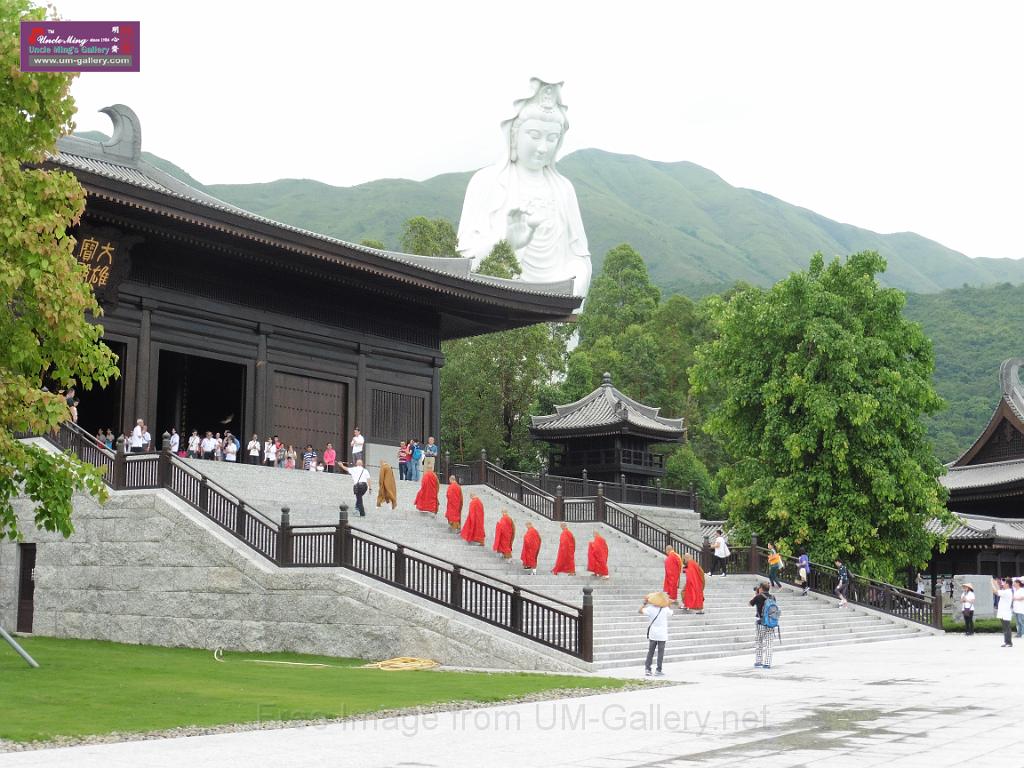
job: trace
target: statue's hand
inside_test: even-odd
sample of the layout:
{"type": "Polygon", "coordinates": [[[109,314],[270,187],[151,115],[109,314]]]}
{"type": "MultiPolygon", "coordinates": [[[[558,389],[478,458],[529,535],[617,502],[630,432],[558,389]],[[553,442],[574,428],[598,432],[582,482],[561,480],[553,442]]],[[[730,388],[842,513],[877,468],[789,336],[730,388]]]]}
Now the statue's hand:
{"type": "Polygon", "coordinates": [[[527,245],[532,238],[536,227],[540,222],[534,221],[530,211],[519,208],[509,209],[508,215],[507,234],[506,239],[515,250],[527,245]]]}

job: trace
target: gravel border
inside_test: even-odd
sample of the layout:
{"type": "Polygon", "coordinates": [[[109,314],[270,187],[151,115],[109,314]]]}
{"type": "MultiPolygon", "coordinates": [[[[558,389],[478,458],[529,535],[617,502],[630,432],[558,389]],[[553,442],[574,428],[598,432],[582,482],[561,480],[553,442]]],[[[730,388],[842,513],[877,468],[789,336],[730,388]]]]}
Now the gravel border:
{"type": "Polygon", "coordinates": [[[618,687],[553,689],[506,699],[498,702],[454,701],[405,708],[380,710],[340,717],[305,720],[265,721],[207,726],[187,726],[147,732],[123,732],[78,736],[59,736],[49,740],[17,742],[0,739],[0,753],[20,752],[67,747],[165,739],[315,726],[324,726],[345,722],[368,721],[388,718],[430,714],[472,709],[482,709],[563,699],[570,699],[611,693],[626,692],[661,687],[668,687],[687,684],[682,682],[635,680],[618,687]]]}

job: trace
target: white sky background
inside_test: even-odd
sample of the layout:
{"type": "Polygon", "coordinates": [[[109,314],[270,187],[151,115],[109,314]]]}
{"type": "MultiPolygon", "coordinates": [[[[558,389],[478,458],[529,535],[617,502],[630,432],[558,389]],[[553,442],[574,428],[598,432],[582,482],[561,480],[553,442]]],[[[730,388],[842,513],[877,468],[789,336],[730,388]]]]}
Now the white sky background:
{"type": "Polygon", "coordinates": [[[110,103],[125,102],[141,116],[144,148],[177,163],[203,183],[236,183],[307,177],[343,187],[383,177],[421,178],[484,166],[502,155],[499,122],[510,116],[512,100],[526,95],[530,76],[563,81],[570,124],[562,155],[586,146],[663,161],[689,160],[713,170],[734,185],[757,189],[838,220],[882,232],[914,231],[973,256],[1024,257],[1019,235],[1024,173],[1024,3],[926,1],[617,2],[456,0],[280,3],[178,0],[54,0],[62,17],[71,20],[141,20],[142,72],[82,74],[74,85],[78,128],[111,131],[108,119],[95,111],[110,103]]]}

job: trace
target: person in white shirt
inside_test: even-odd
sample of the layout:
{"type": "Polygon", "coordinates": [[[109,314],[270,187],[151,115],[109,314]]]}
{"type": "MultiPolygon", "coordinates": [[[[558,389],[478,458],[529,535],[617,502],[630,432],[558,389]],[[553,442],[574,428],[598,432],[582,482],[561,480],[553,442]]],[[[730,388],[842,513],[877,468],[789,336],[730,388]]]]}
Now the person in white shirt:
{"type": "Polygon", "coordinates": [[[180,441],[180,437],[175,428],[171,427],[170,444],[170,452],[175,455],[177,455],[179,451],[180,441]]]}
{"type": "Polygon", "coordinates": [[[276,458],[276,450],[274,440],[273,438],[268,437],[264,443],[263,449],[264,463],[270,466],[274,465],[276,458]]]}
{"type": "Polygon", "coordinates": [[[668,607],[671,599],[666,593],[651,593],[645,597],[639,611],[640,614],[646,616],[649,621],[646,634],[649,641],[649,646],[645,662],[645,675],[652,676],[652,662],[657,651],[657,664],[654,676],[663,676],[663,661],[666,643],[668,639],[668,621],[674,612],[668,607]]]}
{"type": "Polygon", "coordinates": [[[200,447],[201,439],[199,438],[197,430],[193,430],[191,435],[188,440],[187,454],[189,458],[198,458],[200,454],[200,447]]]}
{"type": "Polygon", "coordinates": [[[365,440],[361,433],[360,429],[356,428],[353,431],[353,437],[350,443],[353,464],[354,464],[363,459],[363,454],[365,440]]]}
{"type": "Polygon", "coordinates": [[[254,433],[247,446],[249,460],[249,464],[256,465],[260,465],[260,442],[257,434],[254,433]]]}
{"type": "Polygon", "coordinates": [[[1024,637],[1024,581],[1020,578],[1014,578],[1012,584],[1012,590],[1013,594],[1012,603],[1012,611],[1016,626],[1016,637],[1020,638],[1024,637]]]}
{"type": "Polygon", "coordinates": [[[130,439],[130,452],[135,453],[141,453],[145,444],[143,428],[144,422],[142,419],[138,419],[136,424],[132,431],[130,439]]]}
{"type": "Polygon", "coordinates": [[[973,585],[969,583],[965,583],[962,588],[961,601],[961,607],[965,625],[965,635],[970,636],[974,634],[974,612],[976,596],[975,595],[973,585]]]}
{"type": "Polygon", "coordinates": [[[708,575],[715,575],[716,568],[720,568],[721,576],[726,576],[726,559],[730,556],[731,552],[728,546],[726,538],[722,529],[716,531],[716,537],[714,541],[714,558],[711,569],[708,575]]]}
{"type": "Polygon", "coordinates": [[[223,449],[224,461],[235,462],[237,457],[237,447],[234,441],[229,437],[223,441],[223,449]]]}
{"type": "Polygon", "coordinates": [[[353,484],[353,490],[356,501],[356,509],[360,516],[365,516],[365,510],[363,504],[363,495],[369,491],[371,483],[370,473],[363,465],[362,459],[358,459],[352,467],[348,466],[341,462],[342,469],[348,472],[352,478],[353,484]]]}
{"type": "Polygon", "coordinates": [[[152,438],[147,426],[144,423],[142,428],[143,432],[143,451],[147,451],[151,450],[152,446],[152,438]]]}
{"type": "Polygon", "coordinates": [[[205,437],[201,440],[202,458],[204,459],[211,460],[215,459],[215,455],[217,446],[217,442],[210,431],[207,431],[205,437]]]}
{"type": "Polygon", "coordinates": [[[1002,648],[1012,647],[1012,639],[1011,624],[1013,617],[1012,607],[1013,603],[1013,591],[1007,578],[992,578],[992,593],[998,597],[997,618],[1002,621],[1004,642],[1002,648]]]}

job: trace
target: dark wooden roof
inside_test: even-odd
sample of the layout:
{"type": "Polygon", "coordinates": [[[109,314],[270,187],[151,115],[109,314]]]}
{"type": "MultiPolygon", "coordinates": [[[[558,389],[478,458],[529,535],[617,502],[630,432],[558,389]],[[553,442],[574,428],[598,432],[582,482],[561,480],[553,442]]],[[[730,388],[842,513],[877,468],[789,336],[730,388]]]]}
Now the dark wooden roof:
{"type": "Polygon", "coordinates": [[[577,437],[616,434],[629,434],[666,442],[680,442],[684,435],[684,420],[659,417],[659,408],[644,405],[628,397],[612,385],[610,375],[605,373],[602,385],[585,397],[573,403],[556,406],[556,414],[532,417],[530,431],[533,438],[546,440],[577,437]]]}
{"type": "Polygon", "coordinates": [[[1024,358],[1011,358],[1002,363],[1000,369],[1001,397],[986,428],[967,451],[950,465],[954,468],[1024,459],[1024,391],[1020,379],[1020,370],[1024,363],[1024,358]]]}
{"type": "Polygon", "coordinates": [[[114,122],[114,136],[102,143],[74,136],[60,138],[57,153],[49,155],[45,164],[74,172],[87,191],[87,216],[91,206],[122,211],[127,219],[146,219],[152,226],[173,228],[178,236],[212,238],[237,244],[241,252],[252,251],[265,260],[269,254],[284,268],[298,265],[328,275],[332,273],[358,279],[388,295],[400,295],[413,307],[424,307],[439,314],[442,338],[451,339],[545,322],[569,319],[582,300],[572,295],[572,280],[543,284],[471,274],[469,258],[431,258],[365,247],[268,219],[223,202],[158,169],[141,157],[141,128],[137,117],[128,107],[117,105],[105,109],[114,122]]]}

